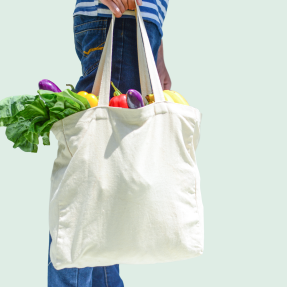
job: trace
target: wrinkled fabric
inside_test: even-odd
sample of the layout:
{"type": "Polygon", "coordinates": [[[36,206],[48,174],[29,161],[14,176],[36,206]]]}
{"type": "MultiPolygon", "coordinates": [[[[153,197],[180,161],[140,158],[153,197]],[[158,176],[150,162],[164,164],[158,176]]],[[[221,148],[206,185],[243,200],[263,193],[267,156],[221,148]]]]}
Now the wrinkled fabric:
{"type": "Polygon", "coordinates": [[[203,208],[200,189],[200,178],[195,155],[195,145],[199,140],[201,113],[193,107],[167,102],[148,105],[139,109],[125,109],[110,107],[96,107],[70,116],[54,124],[52,130],[59,143],[58,155],[53,168],[50,200],[49,225],[52,239],[50,256],[55,269],[74,267],[81,268],[89,266],[105,266],[122,263],[131,264],[143,264],[176,261],[200,255],[203,251],[203,208]]]}
{"type": "MultiPolygon", "coordinates": [[[[52,263],[49,254],[48,259],[48,287],[108,287],[106,286],[115,287],[124,287],[123,281],[120,277],[119,272],[119,265],[106,266],[98,267],[74,268],[67,268],[59,270],[55,269],[52,263]]],[[[49,235],[49,252],[52,239],[50,233],[49,235]]]]}

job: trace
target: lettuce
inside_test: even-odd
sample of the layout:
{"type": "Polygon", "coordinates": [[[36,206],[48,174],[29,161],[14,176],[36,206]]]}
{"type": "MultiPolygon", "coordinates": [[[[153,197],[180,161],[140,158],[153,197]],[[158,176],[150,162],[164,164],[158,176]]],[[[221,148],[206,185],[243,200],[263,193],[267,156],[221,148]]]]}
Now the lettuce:
{"type": "Polygon", "coordinates": [[[26,95],[22,96],[13,96],[0,101],[0,126],[8,126],[8,125],[18,121],[19,115],[20,112],[24,110],[27,106],[34,102],[36,96],[31,96],[26,95]]]}
{"type": "Polygon", "coordinates": [[[38,151],[39,137],[42,137],[43,145],[50,145],[49,134],[54,123],[70,115],[90,108],[89,102],[86,98],[82,97],[68,89],[59,93],[52,92],[45,90],[39,90],[37,96],[28,96],[30,95],[8,97],[0,101],[0,126],[6,126],[6,137],[14,143],[13,148],[19,147],[22,151],[35,153],[38,151]]]}

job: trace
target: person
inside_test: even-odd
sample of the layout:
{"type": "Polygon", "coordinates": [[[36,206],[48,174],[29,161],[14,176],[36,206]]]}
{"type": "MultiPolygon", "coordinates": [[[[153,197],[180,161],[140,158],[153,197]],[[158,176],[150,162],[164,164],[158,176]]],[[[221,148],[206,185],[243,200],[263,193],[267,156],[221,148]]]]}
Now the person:
{"type": "MultiPolygon", "coordinates": [[[[138,63],[136,33],[135,4],[135,0],[77,0],[73,16],[74,24],[74,40],[76,53],[81,63],[82,69],[82,73],[75,87],[77,91],[84,91],[91,93],[110,23],[111,23],[112,12],[116,18],[113,37],[112,72],[111,79],[115,85],[121,92],[126,93],[130,88],[135,89],[141,92],[138,63]]],[[[78,268],[68,268],[57,270],[54,268],[50,258],[50,247],[52,239],[49,233],[48,270],[48,287],[123,287],[124,285],[119,273],[119,265],[78,268]]],[[[136,0],[140,8],[149,39],[162,87],[165,90],[170,90],[171,86],[171,80],[164,61],[163,46],[162,38],[163,34],[162,27],[168,6],[168,0],[136,0]]],[[[113,89],[111,89],[110,96],[113,97],[113,89]]]]}

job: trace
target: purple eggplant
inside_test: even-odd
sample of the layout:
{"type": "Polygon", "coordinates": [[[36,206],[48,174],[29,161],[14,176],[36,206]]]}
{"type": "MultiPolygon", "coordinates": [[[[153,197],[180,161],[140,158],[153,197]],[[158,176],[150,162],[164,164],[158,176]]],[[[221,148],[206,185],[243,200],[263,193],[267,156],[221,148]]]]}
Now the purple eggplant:
{"type": "Polygon", "coordinates": [[[144,107],[143,98],[142,100],[142,95],[137,91],[133,89],[129,89],[126,94],[127,98],[127,103],[129,108],[134,109],[135,109],[139,108],[144,107]]]}
{"type": "Polygon", "coordinates": [[[50,81],[46,79],[44,79],[39,82],[39,89],[52,91],[53,92],[61,92],[61,91],[58,87],[57,85],[50,81]]]}

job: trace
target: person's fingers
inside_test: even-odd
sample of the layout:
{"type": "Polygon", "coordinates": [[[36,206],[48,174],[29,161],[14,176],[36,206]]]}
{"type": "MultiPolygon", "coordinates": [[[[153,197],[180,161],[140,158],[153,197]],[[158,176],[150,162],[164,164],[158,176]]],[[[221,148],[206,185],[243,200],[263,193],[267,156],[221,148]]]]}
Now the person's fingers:
{"type": "Polygon", "coordinates": [[[166,90],[170,90],[171,88],[171,80],[168,72],[166,69],[166,74],[165,78],[164,89],[166,90]]]}
{"type": "Polygon", "coordinates": [[[165,90],[170,90],[171,88],[171,80],[168,72],[166,68],[165,68],[164,87],[165,90]]]}
{"type": "Polygon", "coordinates": [[[128,0],[128,9],[131,10],[135,10],[136,6],[135,5],[135,1],[133,0],[128,0]]]}
{"type": "Polygon", "coordinates": [[[126,11],[126,9],[124,5],[122,0],[113,0],[113,1],[117,6],[120,10],[122,14],[126,11]]]}
{"type": "MultiPolygon", "coordinates": [[[[102,0],[101,2],[108,7],[117,18],[121,17],[124,12],[128,9],[133,10],[135,10],[135,4],[134,0],[102,0]]],[[[139,6],[143,5],[142,4],[142,0],[136,0],[139,6]]]]}
{"type": "Polygon", "coordinates": [[[164,84],[164,88],[162,89],[166,90],[170,90],[171,88],[171,80],[169,79],[165,81],[164,84]]]}
{"type": "Polygon", "coordinates": [[[116,17],[118,18],[122,16],[122,13],[118,6],[112,1],[110,0],[101,0],[102,4],[106,5],[111,11],[115,16],[116,17]]]}
{"type": "Polygon", "coordinates": [[[160,82],[163,90],[164,90],[164,77],[163,77],[159,75],[160,82]]]}
{"type": "Polygon", "coordinates": [[[127,9],[128,11],[129,7],[128,1],[130,0],[121,0],[121,1],[125,8],[126,11],[127,9]]]}

